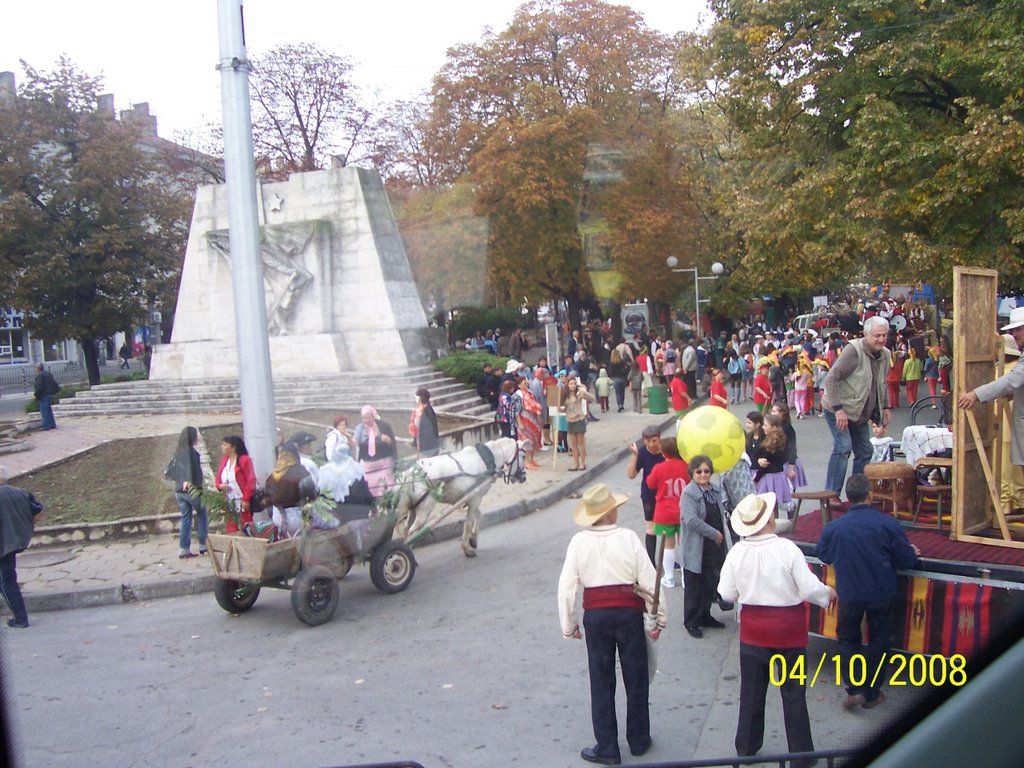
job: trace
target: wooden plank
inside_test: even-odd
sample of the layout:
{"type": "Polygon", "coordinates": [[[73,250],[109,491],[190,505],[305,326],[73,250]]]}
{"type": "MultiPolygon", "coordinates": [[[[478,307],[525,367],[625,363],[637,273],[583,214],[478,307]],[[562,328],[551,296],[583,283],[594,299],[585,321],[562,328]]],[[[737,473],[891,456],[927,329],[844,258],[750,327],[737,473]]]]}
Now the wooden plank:
{"type": "MultiPolygon", "coordinates": [[[[986,447],[981,437],[977,422],[973,412],[968,411],[965,415],[973,436],[978,453],[978,457],[987,483],[990,496],[993,503],[994,514],[1003,538],[1008,541],[1011,539],[1005,518],[1000,497],[999,485],[995,474],[987,456],[986,447]]],[[[998,447],[999,442],[998,437],[995,442],[998,447]]]]}
{"type": "Polygon", "coordinates": [[[1024,549],[1024,541],[1013,540],[1007,541],[971,535],[967,535],[957,540],[967,542],[994,546],[1024,549]]]}
{"type": "MultiPolygon", "coordinates": [[[[997,351],[997,336],[995,332],[998,273],[994,270],[957,266],[954,270],[953,397],[954,403],[966,392],[992,380],[997,351]]],[[[974,531],[991,527],[994,513],[988,478],[983,467],[987,453],[983,447],[991,444],[995,433],[992,407],[986,404],[974,408],[977,435],[973,435],[965,411],[954,407],[954,458],[952,506],[953,521],[951,536],[954,540],[962,540],[974,531]]]]}

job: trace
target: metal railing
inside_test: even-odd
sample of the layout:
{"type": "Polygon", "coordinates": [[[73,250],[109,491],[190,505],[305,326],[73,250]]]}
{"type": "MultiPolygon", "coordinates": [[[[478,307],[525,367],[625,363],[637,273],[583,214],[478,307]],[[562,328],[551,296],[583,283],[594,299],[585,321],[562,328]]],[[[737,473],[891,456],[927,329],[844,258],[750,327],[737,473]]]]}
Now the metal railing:
{"type": "MultiPolygon", "coordinates": [[[[35,364],[12,364],[10,365],[0,365],[0,390],[5,394],[32,394],[36,370],[35,364]]],[[[83,381],[85,377],[84,366],[74,361],[60,361],[49,363],[44,363],[44,367],[50,372],[59,383],[63,384],[83,381]]]]}

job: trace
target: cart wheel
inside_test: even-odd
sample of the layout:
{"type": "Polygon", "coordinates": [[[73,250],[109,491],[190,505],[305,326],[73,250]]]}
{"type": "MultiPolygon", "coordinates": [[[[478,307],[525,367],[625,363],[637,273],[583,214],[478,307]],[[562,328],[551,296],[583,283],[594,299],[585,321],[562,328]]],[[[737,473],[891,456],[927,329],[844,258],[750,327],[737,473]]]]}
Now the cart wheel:
{"type": "Polygon", "coordinates": [[[317,626],[331,620],[338,604],[339,594],[337,580],[328,568],[321,566],[312,566],[299,572],[291,586],[291,601],[294,612],[301,621],[311,626],[317,626]]]}
{"type": "Polygon", "coordinates": [[[370,563],[370,574],[373,584],[381,591],[391,594],[401,592],[411,583],[416,567],[416,561],[410,548],[403,543],[391,540],[384,543],[373,552],[370,563]]]}
{"type": "Polygon", "coordinates": [[[217,579],[214,583],[214,594],[218,604],[226,611],[230,613],[242,613],[250,609],[256,601],[260,592],[260,586],[251,586],[247,583],[234,580],[217,579]]]}

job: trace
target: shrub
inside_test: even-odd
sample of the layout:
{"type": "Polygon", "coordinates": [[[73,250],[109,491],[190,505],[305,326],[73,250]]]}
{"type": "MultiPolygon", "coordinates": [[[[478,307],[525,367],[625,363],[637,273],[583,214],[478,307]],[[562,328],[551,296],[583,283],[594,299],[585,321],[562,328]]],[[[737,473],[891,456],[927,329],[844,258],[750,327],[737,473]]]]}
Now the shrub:
{"type": "Polygon", "coordinates": [[[498,328],[502,329],[504,337],[510,335],[513,328],[523,326],[525,317],[515,308],[479,308],[471,307],[458,309],[453,325],[453,334],[457,344],[472,336],[478,330],[483,334],[486,330],[498,328]]]}
{"type": "Polygon", "coordinates": [[[485,363],[491,363],[499,374],[503,372],[508,359],[504,357],[497,357],[486,352],[469,352],[461,351],[450,354],[435,361],[434,366],[445,375],[455,379],[464,384],[474,387],[485,363]]]}

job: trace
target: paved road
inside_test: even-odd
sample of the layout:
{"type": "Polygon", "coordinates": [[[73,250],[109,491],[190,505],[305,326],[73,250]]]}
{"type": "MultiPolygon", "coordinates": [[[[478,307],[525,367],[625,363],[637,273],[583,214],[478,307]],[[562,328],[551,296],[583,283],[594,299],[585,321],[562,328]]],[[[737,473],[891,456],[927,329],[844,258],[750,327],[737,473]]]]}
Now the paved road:
{"type": "MultiPolygon", "coordinates": [[[[543,511],[482,531],[480,557],[467,561],[451,541],[416,550],[420,567],[409,591],[390,597],[374,590],[365,568],[357,568],[341,583],[342,603],[332,623],[309,629],[294,617],[287,592],[265,591],[252,611],[236,618],[220,610],[210,594],[117,606],[40,614],[30,631],[2,633],[8,715],[20,767],[165,766],[215,765],[226,768],[260,765],[319,766],[413,758],[428,766],[580,766],[579,749],[592,743],[584,645],[560,638],[553,596],[566,544],[576,530],[571,518],[574,500],[568,498],[543,511]]],[[[640,763],[731,754],[738,693],[738,645],[736,624],[695,641],[680,630],[681,592],[668,592],[671,627],[660,642],[660,672],[652,691],[653,749],[640,763]]],[[[821,748],[851,747],[867,738],[910,701],[915,692],[893,688],[887,705],[871,711],[842,712],[834,680],[826,674],[809,694],[816,745],[821,748]]],[[[828,432],[819,418],[796,425],[811,478],[822,478],[828,432]]],[[[765,751],[785,751],[778,695],[770,691],[765,751]]],[[[618,491],[637,491],[617,466],[600,478],[618,491]]],[[[622,515],[624,523],[641,532],[639,505],[634,499],[622,515]]],[[[835,649],[830,643],[814,642],[810,660],[835,649]]]]}

